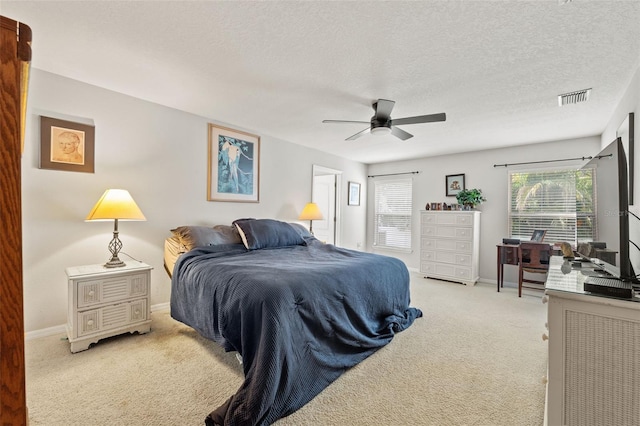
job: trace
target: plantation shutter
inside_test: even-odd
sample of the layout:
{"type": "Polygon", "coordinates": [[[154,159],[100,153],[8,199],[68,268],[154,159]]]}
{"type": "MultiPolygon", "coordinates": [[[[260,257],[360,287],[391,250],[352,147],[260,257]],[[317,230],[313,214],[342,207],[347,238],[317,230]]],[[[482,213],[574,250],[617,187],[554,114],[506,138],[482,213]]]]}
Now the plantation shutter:
{"type": "Polygon", "coordinates": [[[406,179],[384,180],[374,182],[375,193],[374,230],[374,246],[379,248],[396,249],[411,251],[412,219],[412,178],[406,179]]]}
{"type": "Polygon", "coordinates": [[[510,199],[508,215],[509,219],[509,233],[512,238],[528,240],[535,229],[546,230],[545,242],[567,242],[575,244],[596,239],[595,183],[595,169],[575,170],[566,169],[534,172],[510,172],[509,177],[509,187],[510,199]]]}

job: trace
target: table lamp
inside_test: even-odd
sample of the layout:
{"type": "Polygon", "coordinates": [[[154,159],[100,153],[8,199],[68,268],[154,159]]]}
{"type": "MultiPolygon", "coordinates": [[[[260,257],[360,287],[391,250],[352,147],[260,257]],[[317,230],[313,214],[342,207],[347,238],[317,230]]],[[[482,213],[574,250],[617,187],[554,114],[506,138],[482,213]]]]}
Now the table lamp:
{"type": "Polygon", "coordinates": [[[118,223],[119,220],[137,221],[145,221],[146,219],[141,211],[127,190],[117,189],[107,189],[86,218],[85,221],[95,221],[114,220],[114,225],[113,238],[109,244],[108,247],[112,255],[111,259],[104,265],[107,268],[122,267],[126,264],[118,258],[118,253],[122,247],[122,243],[119,238],[118,223]]]}
{"type": "Polygon", "coordinates": [[[313,234],[312,227],[312,220],[322,220],[323,216],[321,211],[316,203],[311,202],[307,203],[300,215],[299,220],[310,220],[310,226],[309,230],[311,234],[313,234]]]}

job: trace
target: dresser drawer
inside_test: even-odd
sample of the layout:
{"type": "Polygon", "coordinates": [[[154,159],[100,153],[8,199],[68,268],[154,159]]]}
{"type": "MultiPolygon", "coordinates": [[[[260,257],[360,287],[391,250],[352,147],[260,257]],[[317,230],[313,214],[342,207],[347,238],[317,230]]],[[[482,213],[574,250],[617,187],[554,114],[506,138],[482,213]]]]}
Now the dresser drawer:
{"type": "Polygon", "coordinates": [[[472,243],[469,241],[461,241],[450,239],[437,239],[421,238],[421,250],[441,250],[461,252],[468,253],[472,252],[472,243]]]}
{"type": "Polygon", "coordinates": [[[466,254],[453,252],[448,252],[442,251],[440,252],[434,252],[433,257],[426,260],[434,260],[437,262],[469,266],[471,265],[472,257],[470,254],[466,254]]]}
{"type": "Polygon", "coordinates": [[[444,225],[467,226],[472,227],[474,220],[473,213],[464,213],[444,212],[442,213],[423,213],[421,216],[421,225],[444,225]]]}
{"type": "Polygon", "coordinates": [[[137,300],[103,307],[98,309],[80,312],[77,315],[78,326],[77,329],[77,337],[88,335],[105,331],[137,322],[147,320],[147,299],[137,300]]]}
{"type": "Polygon", "coordinates": [[[473,239],[473,230],[470,228],[450,226],[434,226],[428,225],[421,228],[421,233],[423,237],[440,238],[454,238],[462,240],[467,240],[469,241],[473,239]]]}
{"type": "Polygon", "coordinates": [[[148,291],[148,273],[140,273],[97,279],[92,279],[82,280],[78,282],[77,298],[77,308],[88,308],[98,305],[147,295],[148,291]]]}
{"type": "Polygon", "coordinates": [[[460,281],[471,280],[472,276],[471,268],[460,266],[453,264],[447,264],[425,261],[421,261],[420,272],[429,277],[448,279],[453,281],[462,280],[460,281]]]}

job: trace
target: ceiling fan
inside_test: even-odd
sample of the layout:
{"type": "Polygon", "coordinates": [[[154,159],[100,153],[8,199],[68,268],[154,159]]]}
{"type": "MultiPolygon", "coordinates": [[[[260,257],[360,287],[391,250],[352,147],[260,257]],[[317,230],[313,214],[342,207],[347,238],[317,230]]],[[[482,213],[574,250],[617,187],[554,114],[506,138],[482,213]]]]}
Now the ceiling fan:
{"type": "MultiPolygon", "coordinates": [[[[346,140],[354,140],[366,134],[390,133],[402,140],[406,140],[414,136],[413,135],[394,126],[403,125],[446,121],[446,114],[442,113],[402,118],[396,119],[392,119],[390,115],[396,101],[383,99],[379,99],[372,104],[372,106],[375,112],[370,121],[370,127],[347,138],[346,140]]],[[[369,123],[365,121],[335,120],[323,120],[323,123],[369,123]]]]}

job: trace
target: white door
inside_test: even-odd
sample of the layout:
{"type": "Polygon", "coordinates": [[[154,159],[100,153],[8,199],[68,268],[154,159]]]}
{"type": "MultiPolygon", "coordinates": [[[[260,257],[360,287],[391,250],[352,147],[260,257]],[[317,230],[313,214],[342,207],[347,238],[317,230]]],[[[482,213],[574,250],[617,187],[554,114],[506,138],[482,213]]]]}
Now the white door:
{"type": "Polygon", "coordinates": [[[313,228],[314,236],[319,240],[331,244],[335,244],[336,190],[336,176],[332,174],[326,175],[313,176],[313,192],[312,201],[316,203],[321,211],[324,218],[323,220],[313,220],[313,228]]]}

